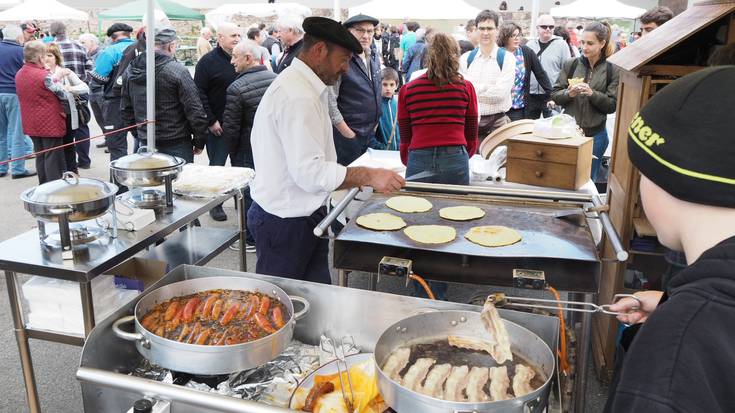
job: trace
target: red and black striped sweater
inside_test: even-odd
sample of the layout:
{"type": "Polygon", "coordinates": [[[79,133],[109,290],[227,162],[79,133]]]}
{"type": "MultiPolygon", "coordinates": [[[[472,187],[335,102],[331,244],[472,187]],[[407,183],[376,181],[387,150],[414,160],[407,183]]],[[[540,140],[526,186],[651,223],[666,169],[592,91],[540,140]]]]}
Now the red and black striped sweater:
{"type": "Polygon", "coordinates": [[[407,164],[409,150],[443,146],[465,145],[470,158],[476,151],[478,142],[478,110],[476,92],[471,82],[465,80],[460,83],[454,83],[439,87],[435,86],[425,74],[405,85],[400,90],[398,102],[398,120],[401,138],[400,145],[400,151],[402,162],[407,164]]]}

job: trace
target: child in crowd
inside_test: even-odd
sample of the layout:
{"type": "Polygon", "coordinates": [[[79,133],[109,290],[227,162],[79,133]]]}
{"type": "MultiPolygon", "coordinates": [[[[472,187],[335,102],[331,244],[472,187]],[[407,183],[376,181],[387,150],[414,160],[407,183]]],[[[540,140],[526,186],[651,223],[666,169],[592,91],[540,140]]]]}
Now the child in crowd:
{"type": "Polygon", "coordinates": [[[374,149],[391,150],[399,150],[400,137],[399,130],[397,126],[397,102],[396,91],[399,81],[398,72],[390,67],[386,67],[381,71],[382,79],[382,111],[375,137],[369,146],[374,149]]]}

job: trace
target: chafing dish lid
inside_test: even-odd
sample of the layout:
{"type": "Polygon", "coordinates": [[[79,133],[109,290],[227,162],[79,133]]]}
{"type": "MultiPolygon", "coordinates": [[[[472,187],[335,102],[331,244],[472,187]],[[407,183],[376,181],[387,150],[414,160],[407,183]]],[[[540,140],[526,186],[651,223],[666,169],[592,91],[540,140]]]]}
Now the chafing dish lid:
{"type": "Polygon", "coordinates": [[[111,162],[111,167],[120,170],[154,170],[178,167],[185,163],[184,159],[158,152],[149,152],[145,146],[139,148],[138,152],[134,154],[128,155],[111,162]]]}
{"type": "Polygon", "coordinates": [[[117,191],[117,187],[108,183],[96,179],[86,178],[81,178],[77,175],[71,172],[65,172],[62,178],[43,184],[23,193],[22,197],[24,201],[36,204],[75,204],[103,199],[110,196],[114,196],[117,191]]]}

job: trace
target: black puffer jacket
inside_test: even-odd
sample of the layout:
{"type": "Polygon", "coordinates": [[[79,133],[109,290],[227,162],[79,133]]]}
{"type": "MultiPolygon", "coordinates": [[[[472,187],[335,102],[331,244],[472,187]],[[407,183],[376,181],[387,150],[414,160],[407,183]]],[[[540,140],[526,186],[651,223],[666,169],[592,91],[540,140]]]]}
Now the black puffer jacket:
{"type": "Polygon", "coordinates": [[[265,92],[277,75],[267,70],[263,65],[251,68],[240,74],[227,90],[226,106],[223,118],[223,137],[227,143],[230,153],[244,153],[246,166],[253,167],[253,161],[250,137],[256,111],[265,92]]]}
{"type": "MultiPolygon", "coordinates": [[[[188,70],[181,64],[169,56],[156,52],[155,56],[156,130],[156,140],[162,142],[173,143],[180,140],[191,140],[194,134],[194,145],[198,148],[204,148],[208,124],[207,117],[200,100],[197,88],[188,70]]],[[[122,117],[125,126],[129,126],[146,120],[146,54],[141,54],[134,59],[123,76],[122,101],[121,105],[122,117]]],[[[141,140],[146,140],[146,124],[136,128],[134,135],[141,140]]]]}

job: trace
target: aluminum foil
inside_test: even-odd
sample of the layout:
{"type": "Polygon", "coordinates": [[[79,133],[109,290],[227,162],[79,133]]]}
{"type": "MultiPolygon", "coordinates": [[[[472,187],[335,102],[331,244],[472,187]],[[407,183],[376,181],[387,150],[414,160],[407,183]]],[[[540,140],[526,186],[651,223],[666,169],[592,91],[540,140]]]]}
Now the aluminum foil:
{"type": "MultiPolygon", "coordinates": [[[[196,382],[195,377],[183,386],[197,390],[250,400],[279,407],[288,408],[290,396],[297,386],[299,381],[312,371],[319,367],[319,347],[305,344],[293,340],[290,345],[275,359],[259,367],[232,374],[215,388],[203,383],[196,382]]],[[[170,384],[174,381],[173,375],[169,370],[153,364],[144,359],[132,372],[131,375],[170,384]]]]}

